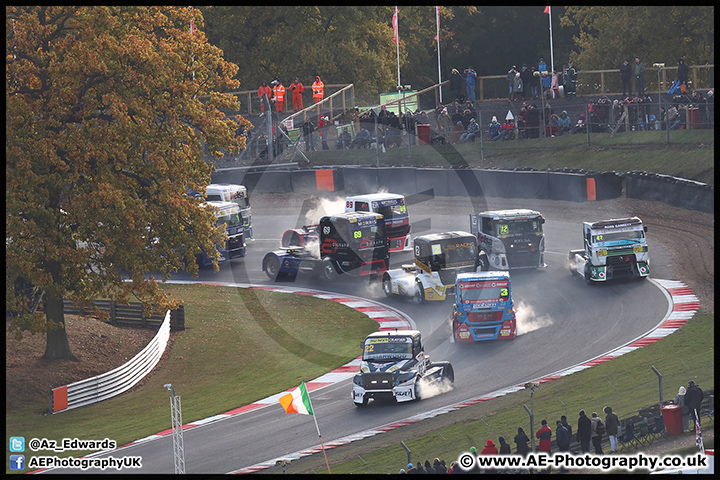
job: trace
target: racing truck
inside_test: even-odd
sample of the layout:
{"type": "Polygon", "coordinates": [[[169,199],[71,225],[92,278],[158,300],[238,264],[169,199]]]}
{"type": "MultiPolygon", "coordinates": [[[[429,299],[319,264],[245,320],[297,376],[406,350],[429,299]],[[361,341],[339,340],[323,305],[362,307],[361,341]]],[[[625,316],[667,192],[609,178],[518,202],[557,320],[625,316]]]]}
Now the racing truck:
{"type": "Polygon", "coordinates": [[[544,261],[545,241],[543,230],[544,218],[539,212],[527,209],[513,209],[507,210],[487,211],[470,215],[471,233],[477,236],[484,253],[481,257],[481,262],[490,269],[497,270],[506,270],[518,268],[538,268],[547,267],[544,261]]]}
{"type": "MultiPolygon", "coordinates": [[[[244,233],[243,220],[240,209],[235,203],[229,202],[213,201],[209,201],[205,204],[215,207],[216,222],[216,226],[224,225],[227,233],[227,240],[224,245],[216,245],[220,255],[218,261],[219,265],[232,259],[246,256],[246,247],[244,239],[244,233]]],[[[204,267],[212,265],[212,261],[208,256],[205,250],[201,248],[201,253],[197,255],[197,261],[200,267],[204,267]]]]}
{"type": "Polygon", "coordinates": [[[569,266],[571,274],[583,276],[587,284],[591,286],[595,282],[603,282],[614,278],[633,277],[640,280],[649,277],[649,260],[648,247],[645,235],[647,228],[638,217],[625,218],[583,223],[583,234],[584,250],[570,250],[569,255],[569,266]]]}
{"type": "Polygon", "coordinates": [[[460,273],[477,271],[480,264],[477,239],[474,235],[460,231],[454,231],[418,236],[414,238],[414,249],[415,259],[414,264],[403,265],[398,269],[389,270],[383,274],[383,291],[389,297],[396,295],[412,297],[419,303],[426,301],[441,301],[446,299],[455,292],[455,285],[456,275],[460,273]]]}
{"type": "Polygon", "coordinates": [[[346,197],[346,212],[356,211],[381,213],[384,216],[386,232],[388,237],[390,252],[410,251],[410,235],[411,227],[404,196],[398,194],[386,193],[371,194],[359,195],[346,197]]]}
{"type": "Polygon", "coordinates": [[[465,273],[457,275],[456,292],[456,302],[453,307],[452,323],[453,341],[458,342],[466,342],[502,339],[513,339],[516,335],[516,319],[511,289],[510,274],[506,271],[485,271],[487,272],[465,273]]]}
{"type": "Polygon", "coordinates": [[[360,372],[353,377],[352,399],[355,405],[359,407],[367,405],[369,399],[395,399],[398,403],[418,399],[432,387],[449,388],[454,381],[454,371],[450,362],[431,363],[429,355],[424,353],[420,332],[415,330],[381,331],[368,335],[361,345],[363,351],[360,372]]]}
{"type": "Polygon", "coordinates": [[[206,200],[211,201],[223,201],[236,203],[240,210],[243,221],[243,226],[247,239],[253,240],[252,219],[249,195],[245,186],[237,184],[232,184],[221,183],[217,184],[211,184],[206,187],[206,200]]]}
{"type": "Polygon", "coordinates": [[[262,269],[271,280],[294,280],[300,272],[310,273],[329,281],[336,279],[338,275],[345,274],[357,276],[379,276],[389,268],[389,257],[383,216],[376,213],[351,212],[322,217],[319,224],[286,231],[282,237],[280,250],[267,253],[262,262],[262,269]]]}

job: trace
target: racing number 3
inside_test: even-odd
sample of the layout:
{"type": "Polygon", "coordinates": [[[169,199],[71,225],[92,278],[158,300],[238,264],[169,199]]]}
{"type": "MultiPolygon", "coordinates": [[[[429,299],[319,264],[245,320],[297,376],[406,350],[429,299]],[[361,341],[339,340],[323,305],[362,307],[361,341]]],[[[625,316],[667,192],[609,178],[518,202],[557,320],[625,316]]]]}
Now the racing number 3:
{"type": "Polygon", "coordinates": [[[499,296],[504,297],[508,297],[508,295],[509,293],[507,288],[501,288],[500,293],[502,294],[499,296]]]}

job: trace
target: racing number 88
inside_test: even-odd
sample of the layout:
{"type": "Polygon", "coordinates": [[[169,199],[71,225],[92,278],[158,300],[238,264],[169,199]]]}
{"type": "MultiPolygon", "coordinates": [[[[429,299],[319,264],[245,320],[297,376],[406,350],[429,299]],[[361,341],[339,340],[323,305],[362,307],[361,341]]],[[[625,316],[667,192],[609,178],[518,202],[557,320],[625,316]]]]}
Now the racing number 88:
{"type": "Polygon", "coordinates": [[[361,231],[354,231],[353,234],[354,238],[361,238],[362,234],[361,235],[361,231]]]}

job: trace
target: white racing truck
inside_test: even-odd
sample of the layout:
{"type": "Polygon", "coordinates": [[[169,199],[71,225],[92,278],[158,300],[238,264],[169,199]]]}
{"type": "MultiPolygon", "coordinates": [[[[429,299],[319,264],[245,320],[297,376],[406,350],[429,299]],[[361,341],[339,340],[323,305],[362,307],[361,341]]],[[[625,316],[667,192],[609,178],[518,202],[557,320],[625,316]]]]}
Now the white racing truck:
{"type": "Polygon", "coordinates": [[[614,278],[627,277],[634,277],[638,279],[646,279],[650,273],[648,247],[645,234],[647,228],[638,217],[625,218],[583,223],[583,232],[584,250],[571,250],[569,254],[569,267],[572,275],[583,275],[586,284],[591,285],[595,282],[603,282],[614,278]]]}
{"type": "Polygon", "coordinates": [[[380,331],[369,334],[361,344],[363,351],[360,371],[353,379],[352,399],[355,405],[359,407],[367,405],[369,399],[394,399],[398,402],[405,402],[421,398],[424,390],[436,387],[444,389],[450,387],[454,381],[454,372],[450,362],[430,363],[430,357],[424,351],[420,332],[415,330],[380,331]]]}

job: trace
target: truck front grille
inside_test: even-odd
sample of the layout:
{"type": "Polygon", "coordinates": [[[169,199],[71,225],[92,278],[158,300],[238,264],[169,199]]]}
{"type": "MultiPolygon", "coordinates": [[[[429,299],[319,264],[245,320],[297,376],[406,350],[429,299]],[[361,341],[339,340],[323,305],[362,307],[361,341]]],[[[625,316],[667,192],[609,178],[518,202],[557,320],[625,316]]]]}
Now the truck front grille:
{"type": "Polygon", "coordinates": [[[385,390],[392,389],[393,385],[393,374],[389,373],[372,373],[370,374],[363,374],[363,383],[365,390],[385,390]]]}

